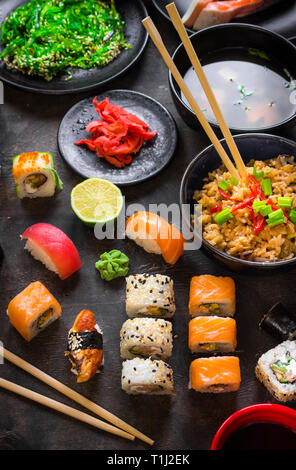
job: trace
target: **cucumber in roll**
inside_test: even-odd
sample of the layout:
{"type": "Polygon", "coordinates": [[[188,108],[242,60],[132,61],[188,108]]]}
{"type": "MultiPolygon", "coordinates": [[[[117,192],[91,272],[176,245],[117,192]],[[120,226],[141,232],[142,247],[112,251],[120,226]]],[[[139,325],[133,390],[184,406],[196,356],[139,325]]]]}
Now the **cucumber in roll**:
{"type": "Polygon", "coordinates": [[[13,158],[13,168],[12,172],[16,186],[16,191],[19,198],[22,199],[26,197],[30,198],[45,197],[50,197],[54,195],[56,189],[63,190],[63,185],[55,169],[54,158],[49,152],[30,152],[18,155],[13,158]]]}

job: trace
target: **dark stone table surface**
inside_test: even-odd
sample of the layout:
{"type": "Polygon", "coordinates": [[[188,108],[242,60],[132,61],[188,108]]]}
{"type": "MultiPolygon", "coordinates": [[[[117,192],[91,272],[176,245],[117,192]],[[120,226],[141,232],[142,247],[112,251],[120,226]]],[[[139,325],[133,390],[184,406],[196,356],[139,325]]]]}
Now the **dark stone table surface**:
{"type": "MultiPolygon", "coordinates": [[[[5,86],[5,104],[0,106],[0,161],[2,168],[0,183],[0,239],[6,256],[0,268],[0,337],[5,347],[117,415],[155,439],[155,449],[208,449],[219,426],[234,411],[251,404],[276,402],[254,376],[254,369],[259,356],[278,342],[258,327],[259,320],[268,307],[280,299],[291,309],[296,308],[295,283],[296,268],[278,271],[233,273],[206,255],[203,251],[187,252],[175,266],[169,267],[157,255],[149,255],[130,241],[96,240],[92,230],[77,220],[70,207],[70,190],[82,180],[62,161],[57,148],[57,132],[60,121],[68,109],[88,94],[59,96],[38,96],[5,86]],[[122,249],[131,259],[130,273],[153,272],[167,273],[174,279],[177,310],[173,323],[175,337],[173,355],[170,362],[174,370],[176,397],[127,396],[120,388],[121,362],[119,351],[119,330],[126,317],[124,305],[125,281],[121,279],[108,283],[102,281],[94,265],[101,253],[115,248],[122,249]],[[238,353],[241,363],[242,383],[238,393],[221,394],[199,394],[188,390],[188,370],[191,358],[187,347],[188,303],[190,276],[206,273],[217,275],[231,275],[235,279],[237,296],[238,353]],[[81,255],[83,266],[80,272],[63,282],[24,252],[19,236],[29,225],[42,221],[54,224],[70,235],[81,255]],[[104,332],[105,365],[102,372],[85,384],[77,384],[64,355],[67,333],[77,313],[85,307],[94,311],[104,332]],[[63,305],[63,317],[30,343],[25,342],[9,323],[6,314],[7,305],[14,296],[34,280],[41,280],[63,305]],[[17,199],[11,172],[11,159],[16,153],[46,149],[55,156],[56,165],[64,184],[64,191],[51,200],[21,201],[17,199]]],[[[169,91],[166,67],[150,41],[141,60],[129,73],[113,82],[107,89],[130,89],[146,93],[162,103],[172,112],[178,126],[179,140],[176,154],[170,165],[154,179],[132,187],[123,188],[127,203],[141,202],[145,207],[152,203],[177,203],[181,178],[187,166],[194,156],[209,144],[206,136],[187,127],[176,112],[169,91]]],[[[28,447],[32,449],[114,449],[119,450],[148,449],[139,439],[132,443],[97,430],[6,391],[0,389],[0,437],[10,431],[17,435],[16,447],[28,447]]],[[[11,364],[7,362],[0,366],[0,376],[70,405],[79,406],[11,364]]],[[[178,45],[178,39],[171,25],[146,2],[151,14],[162,33],[170,52],[178,45]]],[[[289,137],[296,137],[291,131],[289,137]]]]}

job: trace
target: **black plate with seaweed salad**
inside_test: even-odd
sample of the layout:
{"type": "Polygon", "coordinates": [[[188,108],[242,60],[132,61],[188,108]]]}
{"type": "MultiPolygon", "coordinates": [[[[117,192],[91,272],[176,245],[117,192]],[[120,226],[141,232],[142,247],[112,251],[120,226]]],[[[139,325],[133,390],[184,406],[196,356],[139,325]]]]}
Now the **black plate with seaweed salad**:
{"type": "MultiPolygon", "coordinates": [[[[106,5],[112,9],[112,0],[103,2],[96,1],[97,9],[93,8],[94,0],[87,0],[82,4],[81,0],[31,0],[27,2],[19,0],[3,0],[1,4],[1,26],[12,13],[19,7],[33,3],[31,8],[26,8],[22,14],[18,16],[14,25],[7,25],[2,31],[0,49],[1,53],[13,40],[11,48],[24,44],[18,36],[22,36],[22,29],[28,24],[32,25],[28,33],[32,42],[32,53],[39,64],[39,76],[21,72],[7,67],[3,60],[0,63],[0,80],[26,90],[40,93],[53,94],[65,94],[91,90],[109,82],[128,70],[139,58],[147,43],[147,35],[139,20],[147,15],[146,9],[141,1],[126,0],[125,2],[115,1],[116,10],[111,11],[111,20],[106,5]],[[51,60],[52,54],[65,54],[64,64],[60,63],[53,67],[42,60],[37,59],[38,55],[45,52],[51,60]],[[79,48],[82,41],[75,35],[78,30],[82,36],[87,31],[86,37],[95,47],[84,48],[88,53],[88,57],[80,53],[79,48]],[[85,22],[79,21],[80,16],[84,14],[89,17],[89,10],[95,13],[92,19],[94,23],[93,31],[89,22],[85,30],[85,22]],[[65,38],[57,27],[61,21],[67,26],[68,19],[69,35],[66,39],[68,43],[65,48],[65,38]],[[48,30],[48,40],[45,50],[41,46],[39,36],[44,45],[44,24],[48,30]],[[97,31],[104,30],[103,38],[97,38],[97,31]],[[70,16],[64,16],[65,10],[70,11],[70,16]],[[103,22],[102,28],[98,28],[99,21],[103,22]],[[96,63],[101,65],[89,68],[96,63]],[[2,36],[6,43],[2,43],[2,36]],[[75,65],[68,67],[69,63],[75,65]]],[[[30,67],[30,56],[28,52],[23,56],[19,57],[18,65],[28,71],[30,67]]],[[[12,56],[10,51],[6,50],[10,62],[12,56]]]]}

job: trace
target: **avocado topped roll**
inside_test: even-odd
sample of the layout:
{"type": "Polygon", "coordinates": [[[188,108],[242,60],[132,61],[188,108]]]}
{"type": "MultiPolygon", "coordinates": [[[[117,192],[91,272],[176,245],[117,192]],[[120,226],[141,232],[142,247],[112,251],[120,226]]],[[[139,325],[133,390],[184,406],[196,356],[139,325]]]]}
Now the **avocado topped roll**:
{"type": "Polygon", "coordinates": [[[144,318],[136,318],[125,321],[120,332],[120,351],[122,359],[132,359],[137,356],[148,357],[156,359],[165,359],[171,356],[173,347],[172,324],[164,319],[144,318]]]}
{"type": "Polygon", "coordinates": [[[163,395],[172,395],[174,391],[173,376],[173,372],[171,367],[163,361],[158,360],[135,358],[136,359],[124,361],[122,367],[122,375],[121,379],[122,389],[129,394],[140,394],[163,395]]]}
{"type": "Polygon", "coordinates": [[[173,282],[168,276],[159,274],[150,275],[148,274],[137,274],[126,277],[126,312],[129,317],[148,317],[171,318],[175,312],[175,306],[173,282]]]}
{"type": "Polygon", "coordinates": [[[56,189],[63,190],[63,185],[55,169],[53,156],[47,152],[30,152],[18,155],[13,158],[13,167],[12,171],[16,187],[16,191],[19,198],[22,199],[26,197],[30,198],[45,197],[50,197],[54,195],[56,189]]]}

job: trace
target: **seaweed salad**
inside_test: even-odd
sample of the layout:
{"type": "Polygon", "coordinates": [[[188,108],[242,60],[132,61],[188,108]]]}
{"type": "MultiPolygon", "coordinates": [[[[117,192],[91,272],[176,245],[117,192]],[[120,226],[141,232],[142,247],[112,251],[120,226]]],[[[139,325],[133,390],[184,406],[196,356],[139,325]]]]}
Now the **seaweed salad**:
{"type": "Polygon", "coordinates": [[[50,81],[58,74],[64,72],[68,73],[67,79],[71,79],[72,75],[67,67],[76,67],[86,69],[90,69],[97,66],[105,66],[120,54],[121,50],[129,48],[123,33],[125,23],[116,9],[114,0],[107,2],[96,0],[32,0],[15,10],[4,22],[1,29],[1,41],[5,47],[0,56],[0,60],[4,61],[9,68],[30,75],[38,76],[50,81]]]}

